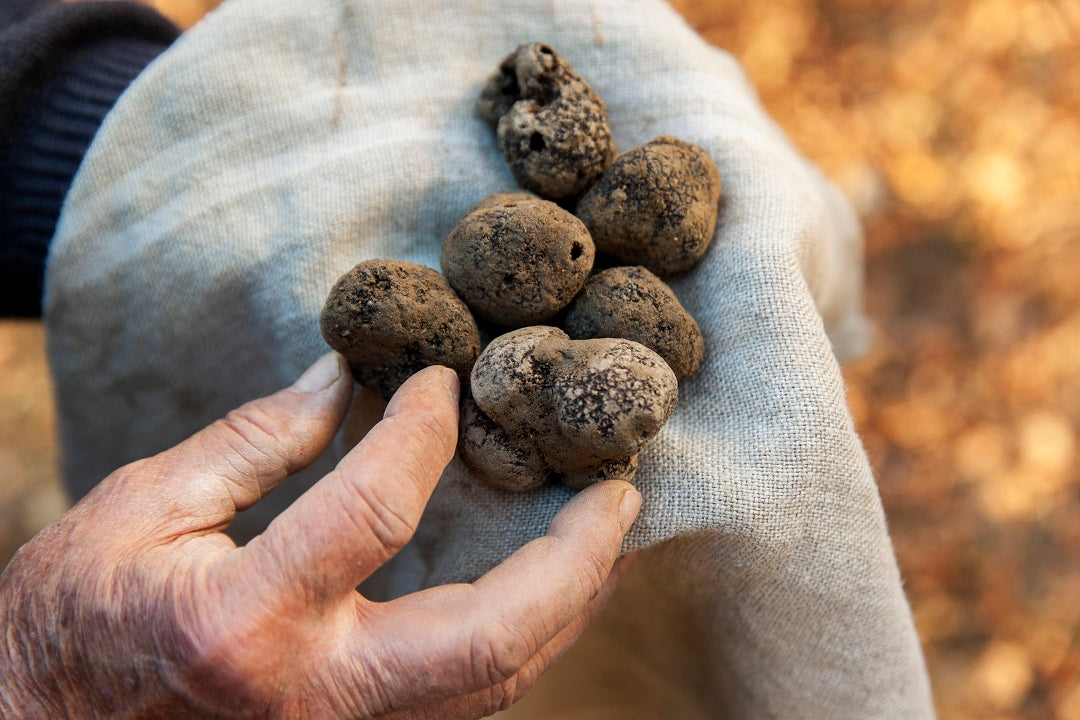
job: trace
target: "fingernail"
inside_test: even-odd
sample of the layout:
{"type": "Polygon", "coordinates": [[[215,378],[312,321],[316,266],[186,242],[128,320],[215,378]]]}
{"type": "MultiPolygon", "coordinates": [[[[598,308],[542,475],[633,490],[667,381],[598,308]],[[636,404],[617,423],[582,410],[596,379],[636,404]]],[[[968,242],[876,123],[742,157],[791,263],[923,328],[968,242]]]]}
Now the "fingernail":
{"type": "Polygon", "coordinates": [[[623,534],[628,531],[637,516],[641,506],[642,500],[641,494],[635,489],[631,489],[624,493],[620,503],[619,512],[620,524],[623,534]]]}
{"type": "Polygon", "coordinates": [[[460,384],[458,375],[452,370],[443,366],[442,371],[442,378],[443,382],[455,403],[459,402],[460,394],[460,384]]]}
{"type": "Polygon", "coordinates": [[[329,388],[341,377],[342,365],[337,353],[329,352],[321,357],[304,372],[293,384],[293,389],[304,393],[317,394],[329,388]]]}

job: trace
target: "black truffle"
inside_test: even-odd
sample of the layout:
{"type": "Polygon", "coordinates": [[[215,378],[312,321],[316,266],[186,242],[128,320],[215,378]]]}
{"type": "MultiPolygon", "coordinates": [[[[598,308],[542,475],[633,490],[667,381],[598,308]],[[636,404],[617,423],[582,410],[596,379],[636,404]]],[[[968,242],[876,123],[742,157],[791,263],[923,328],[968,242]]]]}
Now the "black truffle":
{"type": "Polygon", "coordinates": [[[642,265],[658,275],[665,276],[688,270],[700,260],[709,246],[716,225],[721,188],[719,173],[705,152],[699,147],[668,136],[661,136],[618,157],[580,201],[576,212],[588,228],[599,251],[610,255],[627,265],[642,265]]]}
{"type": "Polygon", "coordinates": [[[451,286],[478,316],[502,326],[517,327],[544,322],[565,307],[582,287],[592,267],[595,254],[594,244],[585,227],[578,219],[555,204],[526,193],[507,193],[490,196],[467,213],[445,239],[442,250],[441,267],[451,286]]]}
{"type": "Polygon", "coordinates": [[[499,146],[520,186],[547,198],[556,199],[579,194],[588,188],[611,162],[616,153],[603,102],[561,56],[549,46],[541,43],[523,44],[502,61],[498,70],[488,81],[479,98],[478,109],[483,118],[495,125],[499,146]]]}
{"type": "Polygon", "coordinates": [[[525,327],[495,339],[480,356],[472,371],[472,401],[463,412],[459,447],[462,459],[492,485],[514,491],[530,490],[552,479],[577,490],[602,479],[630,479],[636,470],[638,453],[658,432],[673,412],[678,394],[677,379],[662,358],[638,343],[621,339],[571,340],[556,327],[525,327]]]}
{"type": "Polygon", "coordinates": [[[320,318],[320,329],[327,343],[346,358],[358,383],[375,390],[388,399],[412,374],[430,365],[443,365],[455,370],[464,384],[480,351],[480,340],[477,325],[469,310],[439,273],[433,269],[406,262],[376,259],[360,263],[338,280],[329,294],[320,318]]]}
{"type": "Polygon", "coordinates": [[[574,339],[618,337],[641,343],[661,356],[680,380],[697,371],[704,354],[703,336],[693,317],[685,310],[669,287],[655,275],[641,266],[609,268],[591,277],[570,306],[564,324],[567,334],[574,339]]]}

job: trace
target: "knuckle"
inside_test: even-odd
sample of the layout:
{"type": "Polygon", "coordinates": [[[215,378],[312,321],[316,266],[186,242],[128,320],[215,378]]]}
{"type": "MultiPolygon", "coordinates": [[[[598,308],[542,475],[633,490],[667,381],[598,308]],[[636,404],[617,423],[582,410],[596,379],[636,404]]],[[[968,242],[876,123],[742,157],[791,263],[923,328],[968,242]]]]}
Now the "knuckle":
{"type": "Polygon", "coordinates": [[[397,553],[409,542],[415,531],[415,523],[394,508],[392,504],[379,497],[374,483],[358,480],[344,483],[350,492],[351,510],[350,516],[361,530],[370,534],[389,557],[397,553]]]}
{"type": "Polygon", "coordinates": [[[250,403],[230,411],[220,422],[226,438],[232,438],[236,450],[242,454],[246,451],[264,455],[267,446],[286,434],[286,429],[279,421],[256,404],[250,403]]]}
{"type": "Polygon", "coordinates": [[[102,490],[112,493],[125,493],[144,488],[150,485],[158,485],[176,472],[160,455],[136,460],[118,468],[103,480],[101,484],[102,490]]]}
{"type": "Polygon", "coordinates": [[[228,451],[222,458],[229,466],[232,474],[244,477],[258,474],[259,469],[269,465],[287,472],[285,456],[278,448],[290,435],[289,428],[279,420],[256,405],[249,404],[233,410],[213,425],[212,436],[224,443],[228,451]]]}
{"type": "Polygon", "coordinates": [[[612,562],[605,553],[600,552],[592,547],[579,549],[579,560],[577,564],[577,577],[584,594],[590,597],[594,596],[602,587],[611,570],[612,562]]]}
{"type": "Polygon", "coordinates": [[[409,435],[410,444],[414,444],[419,447],[436,449],[441,457],[449,458],[452,453],[457,441],[457,430],[442,414],[433,412],[426,412],[410,418],[406,431],[409,435]]]}
{"type": "Polygon", "coordinates": [[[469,670],[472,686],[478,689],[497,687],[514,677],[531,656],[531,645],[528,640],[520,631],[501,622],[488,621],[472,634],[469,649],[469,670]]]}

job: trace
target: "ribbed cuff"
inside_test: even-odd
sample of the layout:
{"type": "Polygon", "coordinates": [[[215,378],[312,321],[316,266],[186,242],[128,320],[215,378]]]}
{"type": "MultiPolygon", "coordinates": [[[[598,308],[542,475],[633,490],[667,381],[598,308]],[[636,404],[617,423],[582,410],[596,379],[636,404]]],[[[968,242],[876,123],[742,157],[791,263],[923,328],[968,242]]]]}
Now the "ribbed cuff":
{"type": "MultiPolygon", "coordinates": [[[[111,26],[95,28],[92,14],[80,33],[72,36],[73,47],[57,45],[55,38],[31,38],[34,48],[48,47],[48,53],[40,57],[29,81],[21,77],[0,96],[18,99],[17,106],[0,127],[0,315],[40,315],[46,255],[65,196],[88,147],[106,114],[133,80],[171,41],[167,27],[152,25],[150,30],[120,26],[121,37],[110,37],[110,30],[117,30],[115,18],[111,26]]],[[[118,3],[107,3],[110,17],[115,14],[118,3]]],[[[69,28],[61,26],[61,31],[71,34],[69,28]]]]}

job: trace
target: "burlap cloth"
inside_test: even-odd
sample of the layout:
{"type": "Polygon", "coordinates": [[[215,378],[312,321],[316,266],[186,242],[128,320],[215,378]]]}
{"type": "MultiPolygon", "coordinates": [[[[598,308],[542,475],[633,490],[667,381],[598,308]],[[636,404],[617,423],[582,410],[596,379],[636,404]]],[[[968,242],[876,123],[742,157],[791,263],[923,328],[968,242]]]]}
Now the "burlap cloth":
{"type": "MultiPolygon", "coordinates": [[[[642,457],[637,478],[645,506],[625,546],[649,549],[592,630],[511,715],[564,718],[924,718],[933,716],[926,674],[870,469],[848,411],[837,359],[859,351],[867,330],[859,306],[861,237],[848,205],[795,151],[764,113],[734,60],[700,40],[668,6],[654,0],[391,3],[387,0],[231,0],[185,35],[138,78],[107,118],[84,161],[65,205],[49,264],[46,295],[49,351],[58,391],[66,478],[76,495],[126,461],[161,450],[242,402],[286,385],[325,349],[316,321],[327,291],[340,274],[365,257],[397,258],[437,267],[441,241],[464,211],[488,193],[515,187],[490,130],[474,113],[475,98],[486,76],[520,41],[543,40],[557,47],[605,100],[616,141],[625,150],[666,132],[703,146],[718,166],[724,185],[720,227],[703,264],[671,285],[702,327],[708,350],[702,369],[682,385],[679,408],[642,457]]],[[[455,460],[440,482],[415,540],[367,589],[389,597],[435,583],[473,578],[543,530],[568,493],[557,486],[518,497],[479,485],[455,460]]],[[[330,467],[344,450],[341,444],[236,524],[239,535],[250,534],[330,467]]]]}

